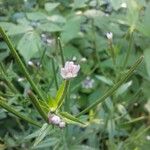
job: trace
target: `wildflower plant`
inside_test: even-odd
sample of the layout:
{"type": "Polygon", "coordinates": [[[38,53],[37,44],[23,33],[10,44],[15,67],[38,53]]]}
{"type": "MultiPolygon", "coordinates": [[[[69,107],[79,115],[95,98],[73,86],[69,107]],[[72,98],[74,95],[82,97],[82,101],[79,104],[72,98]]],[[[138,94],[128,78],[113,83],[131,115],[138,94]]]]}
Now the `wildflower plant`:
{"type": "MultiPolygon", "coordinates": [[[[24,81],[28,81],[29,85],[26,87],[27,93],[25,96],[35,108],[35,110],[31,110],[32,114],[27,111],[25,115],[10,105],[5,95],[0,96],[0,106],[6,110],[30,124],[39,128],[38,133],[36,132],[37,137],[34,142],[33,147],[35,148],[46,136],[48,134],[57,131],[59,137],[62,136],[63,144],[67,140],[65,136],[69,134],[68,138],[74,138],[75,134],[68,133],[69,131],[74,129],[72,125],[82,128],[84,132],[88,127],[90,132],[100,129],[90,127],[91,124],[97,123],[107,129],[106,133],[101,133],[103,134],[112,133],[112,135],[109,134],[109,143],[111,143],[116,134],[114,125],[118,120],[118,118],[112,119],[111,115],[106,117],[101,106],[105,105],[107,110],[112,114],[117,107],[118,111],[127,119],[130,120],[130,116],[126,115],[126,111],[122,104],[116,103],[125,88],[131,86],[132,82],[125,83],[131,76],[139,66],[143,60],[143,56],[139,57],[130,67],[126,68],[128,61],[131,46],[129,42],[129,48],[122,68],[117,68],[116,64],[117,60],[117,53],[113,31],[103,35],[106,41],[111,59],[110,64],[113,65],[115,71],[111,74],[115,76],[115,80],[109,80],[102,76],[98,76],[98,80],[100,80],[108,85],[109,89],[106,88],[100,89],[94,84],[99,84],[91,75],[94,71],[97,75],[99,72],[98,67],[103,74],[107,74],[107,70],[103,70],[100,60],[102,59],[97,50],[98,44],[96,43],[97,39],[95,24],[98,23],[93,21],[93,13],[92,10],[88,12],[77,12],[77,21],[79,16],[84,14],[87,17],[91,16],[91,24],[92,30],[89,35],[93,34],[92,39],[90,42],[93,47],[88,47],[90,52],[83,57],[79,54],[79,58],[76,56],[71,56],[72,60],[66,57],[65,56],[65,49],[64,51],[60,37],[50,38],[49,34],[42,32],[41,36],[42,44],[47,46],[54,45],[56,46],[56,53],[51,55],[45,49],[39,62],[38,62],[43,68],[49,66],[47,65],[48,61],[51,61],[52,72],[50,72],[52,79],[51,84],[48,80],[44,80],[44,76],[49,76],[49,74],[43,74],[41,75],[43,79],[40,80],[41,86],[37,83],[39,67],[35,72],[36,65],[32,61],[27,59],[28,64],[27,68],[18,51],[17,51],[13,43],[10,39],[8,35],[2,27],[0,27],[0,34],[2,39],[7,45],[15,61],[19,67],[20,72],[23,77],[18,79],[18,82],[24,81]],[[86,105],[82,108],[74,103],[78,103],[78,99],[76,95],[80,95],[76,89],[78,87],[82,88],[81,99],[84,98],[84,94],[90,95],[86,101],[86,105]],[[105,115],[102,116],[109,119],[104,123],[101,118],[97,120],[97,112],[105,115]],[[53,95],[48,89],[54,82],[54,90],[53,95]],[[32,116],[33,111],[38,116],[35,120],[32,116]],[[90,64],[85,72],[83,73],[84,67],[88,64],[90,64]],[[115,98],[115,107],[111,101],[111,98],[115,98]],[[48,86],[44,87],[42,83],[47,81],[48,86]],[[43,61],[44,53],[47,53],[47,58],[43,61]],[[31,77],[30,72],[31,67],[33,70],[33,77],[31,77]],[[74,98],[70,99],[71,95],[75,95],[74,98]],[[92,63],[88,58],[93,58],[92,63]],[[81,77],[84,73],[84,79],[81,77]],[[94,96],[91,98],[92,93],[94,96]],[[72,83],[75,83],[72,87],[72,83]]],[[[19,93],[9,78],[6,81],[11,91],[16,95],[19,93]]],[[[32,22],[32,27],[35,29],[39,27],[38,21],[32,22]]],[[[4,76],[7,76],[3,64],[1,64],[2,71],[4,76]]],[[[79,32],[79,35],[88,34],[86,30],[79,32]]],[[[125,8],[129,5],[122,3],[120,7],[125,8]]],[[[25,98],[20,94],[18,97],[18,101],[25,98]]],[[[48,6],[44,6],[48,9],[53,9],[48,6]]],[[[130,38],[132,38],[132,33],[129,33],[130,38]]],[[[68,42],[66,38],[63,42],[68,42]]],[[[131,122],[129,122],[122,124],[125,125],[131,122]]],[[[82,18],[85,22],[88,20],[82,18]]],[[[75,22],[71,22],[72,26],[75,22]]],[[[75,143],[78,143],[79,138],[75,143]]],[[[94,3],[90,5],[93,7],[94,3]]],[[[58,148],[60,143],[58,141],[58,148]]],[[[56,5],[52,7],[58,7],[56,5]]],[[[105,54],[103,54],[105,60],[105,54]]],[[[90,143],[93,143],[91,139],[90,143]]],[[[86,136],[87,132],[83,137],[86,136]]],[[[62,33],[61,37],[63,37],[62,33]]],[[[106,65],[108,65],[106,61],[106,65]]],[[[141,118],[141,120],[145,117],[141,118]]],[[[99,132],[97,132],[98,136],[99,132]]],[[[34,137],[33,133],[32,137],[34,137]]]]}

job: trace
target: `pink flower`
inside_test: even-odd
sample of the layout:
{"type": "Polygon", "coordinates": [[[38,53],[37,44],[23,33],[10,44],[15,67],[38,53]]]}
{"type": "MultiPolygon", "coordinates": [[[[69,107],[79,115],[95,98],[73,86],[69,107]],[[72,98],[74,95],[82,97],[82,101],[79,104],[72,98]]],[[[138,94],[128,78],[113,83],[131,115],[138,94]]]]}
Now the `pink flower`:
{"type": "Polygon", "coordinates": [[[65,64],[64,68],[61,68],[61,75],[64,79],[68,79],[76,77],[78,72],[79,72],[80,68],[80,65],[75,65],[73,61],[67,61],[65,64]]]}

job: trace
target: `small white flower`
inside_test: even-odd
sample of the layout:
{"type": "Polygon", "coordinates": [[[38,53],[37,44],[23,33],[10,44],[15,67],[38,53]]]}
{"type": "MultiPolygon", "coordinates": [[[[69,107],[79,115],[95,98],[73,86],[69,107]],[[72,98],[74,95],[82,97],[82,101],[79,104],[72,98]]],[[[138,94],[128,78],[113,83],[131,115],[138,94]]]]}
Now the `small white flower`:
{"type": "Polygon", "coordinates": [[[32,61],[28,61],[28,65],[33,66],[34,66],[33,62],[32,61]]]}
{"type": "Polygon", "coordinates": [[[46,40],[47,44],[51,45],[54,41],[52,39],[48,39],[46,40]]]}
{"type": "Polygon", "coordinates": [[[89,76],[87,77],[86,78],[82,83],[82,88],[89,89],[93,88],[95,80],[94,82],[94,79],[91,79],[89,76]]]}
{"type": "Polygon", "coordinates": [[[150,135],[147,135],[146,138],[148,140],[150,140],[150,135]]]}
{"type": "Polygon", "coordinates": [[[108,32],[107,31],[106,36],[108,40],[112,40],[113,38],[113,33],[112,32],[108,32]]]}
{"type": "Polygon", "coordinates": [[[76,77],[80,69],[80,65],[75,65],[73,61],[67,61],[65,64],[64,68],[61,68],[61,76],[65,79],[70,79],[76,77]]]}
{"type": "Polygon", "coordinates": [[[82,13],[82,11],[78,11],[77,10],[76,15],[81,15],[82,13]]]}
{"type": "Polygon", "coordinates": [[[19,79],[18,77],[18,82],[21,82],[25,80],[25,78],[20,77],[19,79]]]}
{"type": "Polygon", "coordinates": [[[42,33],[41,36],[42,38],[46,38],[46,34],[42,33]]]}
{"type": "Polygon", "coordinates": [[[51,123],[57,125],[58,125],[61,121],[60,117],[54,114],[51,115],[47,118],[49,119],[49,123],[51,123]]]}
{"type": "Polygon", "coordinates": [[[127,8],[127,5],[124,1],[121,5],[122,8],[127,8]]]}
{"type": "Polygon", "coordinates": [[[62,128],[64,128],[66,125],[66,123],[62,121],[59,123],[59,127],[62,128]]]}

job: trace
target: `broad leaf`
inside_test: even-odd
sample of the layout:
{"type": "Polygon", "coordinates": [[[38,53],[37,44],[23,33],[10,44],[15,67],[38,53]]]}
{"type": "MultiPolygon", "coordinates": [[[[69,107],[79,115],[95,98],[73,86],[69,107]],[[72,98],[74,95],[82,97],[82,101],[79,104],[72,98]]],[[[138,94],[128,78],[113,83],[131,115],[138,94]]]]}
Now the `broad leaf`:
{"type": "Polygon", "coordinates": [[[26,13],[27,18],[30,20],[36,21],[46,19],[47,17],[47,15],[41,12],[32,12],[30,13],[26,13]]]}
{"type": "Polygon", "coordinates": [[[48,11],[52,11],[60,5],[60,3],[45,3],[45,10],[48,11]]]}
{"type": "Polygon", "coordinates": [[[62,30],[63,29],[59,27],[61,26],[56,25],[58,24],[50,23],[49,22],[44,24],[39,25],[39,29],[43,30],[41,31],[50,32],[58,32],[62,30]]]}
{"type": "Polygon", "coordinates": [[[27,32],[21,39],[18,44],[17,48],[22,56],[23,56],[26,61],[29,61],[32,57],[36,56],[35,55],[38,51],[41,46],[41,42],[40,38],[38,34],[34,32],[27,32]]]}
{"type": "Polygon", "coordinates": [[[13,35],[25,33],[29,31],[33,30],[33,28],[27,25],[17,25],[12,23],[6,22],[0,22],[0,26],[6,30],[8,34],[9,35],[13,35]]]}
{"type": "Polygon", "coordinates": [[[64,40],[62,41],[66,43],[75,38],[80,37],[80,27],[81,21],[84,19],[80,16],[73,16],[72,19],[68,20],[66,25],[64,27],[63,31],[61,35],[61,39],[64,40]]]}
{"type": "Polygon", "coordinates": [[[141,33],[148,37],[150,37],[150,14],[149,16],[150,12],[150,3],[147,7],[146,12],[145,10],[145,14],[142,18],[142,23],[139,24],[138,29],[141,33]]]}

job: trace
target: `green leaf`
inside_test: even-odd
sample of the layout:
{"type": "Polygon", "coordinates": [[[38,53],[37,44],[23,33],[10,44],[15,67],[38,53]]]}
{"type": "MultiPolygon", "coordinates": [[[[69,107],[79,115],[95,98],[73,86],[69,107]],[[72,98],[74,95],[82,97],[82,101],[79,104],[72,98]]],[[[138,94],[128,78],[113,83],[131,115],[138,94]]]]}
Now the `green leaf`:
{"type": "Polygon", "coordinates": [[[15,108],[12,108],[14,107],[8,105],[7,103],[0,99],[0,106],[9,112],[22,119],[28,122],[29,123],[39,127],[41,126],[39,123],[31,119],[26,116],[15,110],[15,108]]]}
{"type": "Polygon", "coordinates": [[[72,59],[74,56],[79,59],[83,57],[81,55],[77,48],[71,45],[67,45],[63,47],[63,49],[64,55],[66,59],[72,59]]]}
{"type": "Polygon", "coordinates": [[[66,112],[59,112],[59,113],[63,118],[64,119],[68,119],[65,121],[68,121],[68,123],[73,123],[83,125],[85,125],[85,123],[84,123],[77,118],[70,114],[66,112]]]}
{"type": "Polygon", "coordinates": [[[105,83],[111,86],[112,85],[113,85],[112,79],[111,81],[110,79],[105,77],[106,76],[96,75],[96,77],[99,81],[100,80],[105,83]]]}
{"type": "Polygon", "coordinates": [[[47,17],[47,15],[41,12],[32,12],[30,13],[26,13],[27,18],[30,20],[36,21],[46,19],[47,17]]]}
{"type": "Polygon", "coordinates": [[[118,82],[111,88],[100,98],[98,99],[92,104],[83,110],[83,111],[76,115],[78,117],[85,113],[94,108],[100,103],[104,102],[106,99],[107,98],[113,94],[127,79],[131,76],[138,66],[142,61],[143,60],[143,56],[139,58],[133,65],[125,75],[121,78],[119,82],[118,82]]]}
{"type": "Polygon", "coordinates": [[[39,103],[43,110],[47,113],[48,113],[50,109],[48,103],[47,105],[46,101],[39,100],[39,103]]]}
{"type": "Polygon", "coordinates": [[[67,82],[66,80],[64,81],[63,82],[60,86],[57,92],[55,100],[56,100],[56,104],[57,102],[58,104],[61,99],[64,93],[67,82]]]}
{"type": "Polygon", "coordinates": [[[49,96],[48,101],[49,111],[54,112],[56,110],[57,106],[56,100],[54,98],[50,97],[49,96]]]}
{"type": "Polygon", "coordinates": [[[48,11],[52,11],[60,5],[60,3],[52,3],[48,2],[50,3],[45,3],[45,10],[48,11]]]}
{"type": "Polygon", "coordinates": [[[115,135],[116,130],[115,121],[113,119],[109,119],[107,123],[107,128],[109,136],[110,139],[114,137],[115,135]]]}
{"type": "Polygon", "coordinates": [[[6,22],[0,22],[0,26],[6,30],[8,34],[9,35],[13,35],[25,33],[29,31],[33,30],[33,28],[29,26],[25,25],[17,25],[12,23],[6,22]]]}
{"type": "Polygon", "coordinates": [[[43,30],[41,31],[52,32],[57,32],[62,31],[62,28],[56,24],[52,23],[47,23],[39,25],[39,29],[43,30]]]}
{"type": "Polygon", "coordinates": [[[112,5],[114,9],[114,10],[118,10],[121,6],[122,1],[116,0],[110,0],[112,5]]]}
{"type": "Polygon", "coordinates": [[[130,81],[122,85],[118,88],[116,92],[116,96],[118,96],[122,94],[132,85],[132,81],[130,81]]]}
{"type": "Polygon", "coordinates": [[[39,133],[38,137],[36,138],[34,143],[33,147],[37,146],[46,136],[49,132],[48,131],[50,130],[51,126],[50,126],[46,123],[45,123],[40,130],[39,133]]]}
{"type": "Polygon", "coordinates": [[[50,138],[49,138],[43,141],[36,146],[31,149],[33,149],[37,150],[41,149],[46,150],[44,149],[49,149],[49,148],[54,146],[58,144],[59,141],[58,138],[52,138],[54,137],[50,138]]]}
{"type": "Polygon", "coordinates": [[[67,90],[69,82],[70,81],[64,80],[62,84],[60,86],[56,94],[56,96],[54,100],[52,97],[49,97],[48,100],[48,105],[50,110],[53,111],[54,111],[60,107],[61,107],[61,106],[63,103],[67,90]]]}
{"type": "Polygon", "coordinates": [[[75,38],[80,37],[80,27],[81,21],[84,19],[80,16],[74,16],[69,20],[68,20],[66,25],[65,25],[61,35],[61,38],[64,43],[66,43],[75,38]]]}
{"type": "Polygon", "coordinates": [[[38,51],[41,46],[41,42],[40,38],[38,34],[34,32],[27,32],[21,39],[18,44],[17,49],[18,49],[20,53],[24,58],[27,62],[34,56],[35,56],[35,55],[38,51]]]}
{"type": "Polygon", "coordinates": [[[64,81],[63,82],[61,86],[60,86],[57,92],[56,97],[55,99],[57,104],[57,108],[60,108],[63,103],[64,99],[68,89],[69,83],[70,82],[66,80],[64,81]]]}
{"type": "Polygon", "coordinates": [[[89,0],[81,0],[83,1],[79,0],[74,0],[74,3],[72,5],[74,9],[81,8],[83,8],[87,6],[86,2],[89,0]]]}
{"type": "Polygon", "coordinates": [[[148,6],[147,7],[147,8],[145,12],[145,14],[146,15],[142,16],[142,22],[139,24],[138,29],[141,33],[148,37],[150,37],[150,14],[149,16],[150,12],[150,2],[148,6]]]}
{"type": "Polygon", "coordinates": [[[58,15],[53,15],[47,18],[47,19],[52,22],[60,24],[62,24],[66,23],[66,21],[65,17],[58,15]]]}
{"type": "Polygon", "coordinates": [[[146,66],[147,72],[150,78],[150,48],[149,48],[145,50],[144,53],[144,58],[146,66]]]}
{"type": "Polygon", "coordinates": [[[71,150],[97,150],[99,149],[89,146],[85,145],[81,144],[83,145],[69,145],[71,146],[71,150]]]}

